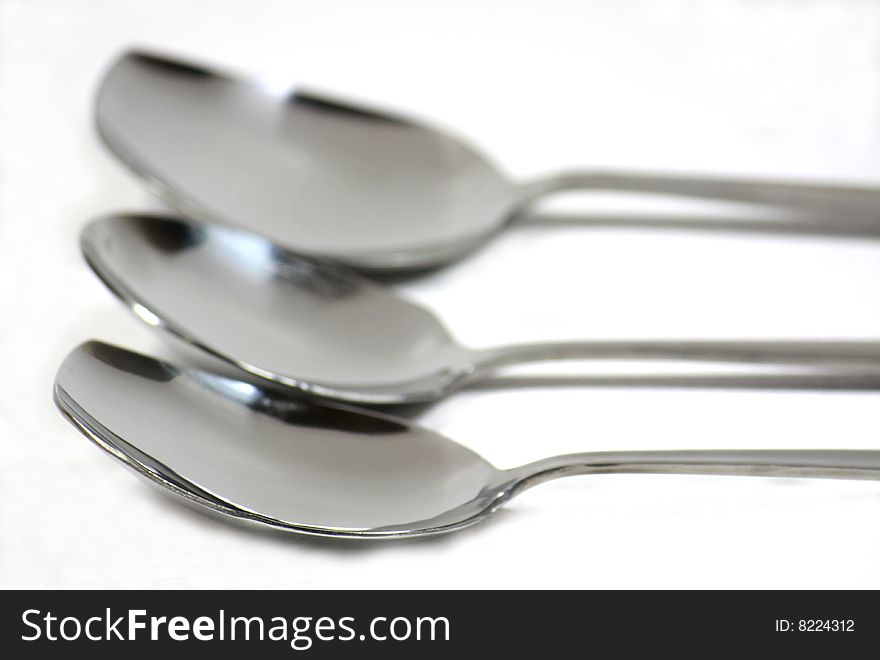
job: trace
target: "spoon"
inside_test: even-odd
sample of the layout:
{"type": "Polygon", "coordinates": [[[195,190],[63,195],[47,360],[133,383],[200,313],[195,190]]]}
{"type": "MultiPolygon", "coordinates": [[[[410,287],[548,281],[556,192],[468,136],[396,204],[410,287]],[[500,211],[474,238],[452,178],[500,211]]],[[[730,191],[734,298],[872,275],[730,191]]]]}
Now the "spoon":
{"type": "Polygon", "coordinates": [[[280,93],[270,86],[249,82],[198,65],[142,52],[129,52],[115,62],[100,86],[95,109],[98,132],[109,148],[162,198],[186,215],[252,230],[293,251],[329,257],[366,270],[420,269],[445,264],[471,251],[503,228],[523,207],[548,193],[571,189],[642,192],[779,206],[816,213],[875,220],[880,212],[880,190],[853,186],[594,171],[564,173],[528,183],[515,183],[471,147],[442,131],[394,114],[344,103],[296,87],[280,93]]]}
{"type": "Polygon", "coordinates": [[[518,363],[570,359],[645,359],[764,363],[819,367],[874,364],[880,360],[880,344],[867,342],[691,341],[594,341],[521,345],[476,350],[460,346],[432,313],[344,266],[287,252],[261,236],[215,224],[158,216],[119,215],[93,221],[81,232],[81,247],[86,260],[102,281],[145,322],[251,374],[324,397],[365,404],[397,404],[437,400],[468,383],[484,378],[502,367],[518,363]]]}
{"type": "Polygon", "coordinates": [[[520,467],[501,471],[473,452],[439,434],[392,416],[299,397],[294,391],[278,392],[196,369],[186,369],[100,342],[88,342],[75,349],[60,366],[55,385],[55,402],[69,421],[101,448],[143,476],[190,502],[232,517],[297,532],[324,536],[389,538],[445,533],[482,521],[517,494],[538,483],[563,476],[604,473],[652,473],[880,479],[880,452],[863,450],[658,451],[585,453],[548,458],[520,467]]]}

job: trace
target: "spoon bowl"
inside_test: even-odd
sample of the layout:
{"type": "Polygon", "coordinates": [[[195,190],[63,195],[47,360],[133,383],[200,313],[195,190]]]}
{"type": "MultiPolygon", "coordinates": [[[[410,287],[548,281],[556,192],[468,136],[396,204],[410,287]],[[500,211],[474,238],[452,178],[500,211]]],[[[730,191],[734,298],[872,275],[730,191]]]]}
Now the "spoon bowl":
{"type": "Polygon", "coordinates": [[[123,55],[110,67],[100,86],[95,105],[96,126],[105,144],[160,197],[188,216],[252,230],[289,249],[304,254],[327,256],[360,269],[386,271],[430,268],[455,260],[492,237],[529,204],[546,194],[569,189],[623,191],[756,203],[839,217],[846,216],[874,223],[880,212],[880,191],[874,187],[595,171],[559,173],[532,182],[516,183],[467,143],[448,133],[397,114],[340,101],[294,86],[279,94],[277,87],[248,81],[203,66],[135,50],[123,55]]]}
{"type": "Polygon", "coordinates": [[[60,367],[55,381],[55,401],[67,420],[102,449],[142,476],[190,503],[231,518],[305,534],[355,538],[394,538],[451,532],[482,521],[512,497],[530,486],[552,478],[577,474],[631,472],[799,476],[880,479],[880,451],[721,451],[594,453],[554,457],[509,470],[499,470],[472,451],[436,433],[391,416],[306,398],[292,391],[279,392],[196,369],[184,369],[125,349],[90,341],[73,350],[60,367]]]}
{"type": "Polygon", "coordinates": [[[475,523],[496,504],[495,484],[504,480],[502,473],[471,451],[436,434],[395,418],[273,391],[200,370],[182,368],[103,343],[88,342],[72,352],[59,369],[55,389],[56,403],[69,420],[103,449],[149,479],[183,497],[221,513],[304,532],[323,535],[380,536],[445,531],[475,523]]]}
{"type": "Polygon", "coordinates": [[[392,114],[355,106],[296,88],[281,94],[264,85],[246,83],[213,70],[144,53],[130,53],[115,62],[98,90],[95,113],[99,135],[115,154],[172,205],[197,218],[218,221],[261,233],[280,245],[374,269],[417,268],[448,261],[465,252],[496,229],[498,218],[505,216],[515,186],[470,147],[435,130],[392,114]]]}
{"type": "Polygon", "coordinates": [[[283,250],[262,237],[235,229],[172,218],[130,215],[101,219],[87,226],[81,236],[82,252],[94,272],[142,319],[249,373],[321,396],[364,403],[391,404],[437,399],[472,370],[471,352],[457,345],[435,315],[348,269],[326,261],[302,257],[283,250]]]}

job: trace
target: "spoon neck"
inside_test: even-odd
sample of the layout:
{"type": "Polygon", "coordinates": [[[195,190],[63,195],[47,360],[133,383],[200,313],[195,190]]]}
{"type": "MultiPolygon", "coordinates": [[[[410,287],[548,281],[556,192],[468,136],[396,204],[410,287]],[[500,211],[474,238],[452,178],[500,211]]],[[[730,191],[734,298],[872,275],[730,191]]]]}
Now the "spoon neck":
{"type": "Polygon", "coordinates": [[[521,204],[527,204],[537,200],[545,195],[568,191],[597,190],[641,190],[641,187],[635,188],[631,176],[602,170],[582,170],[580,171],[565,171],[557,172],[524,182],[519,185],[520,197],[521,204]]]}
{"type": "Polygon", "coordinates": [[[546,194],[575,190],[591,190],[640,193],[781,207],[805,211],[812,215],[830,213],[865,219],[874,219],[880,210],[880,189],[876,186],[832,184],[819,184],[814,182],[782,181],[679,174],[659,174],[647,172],[618,172],[606,170],[564,171],[522,184],[520,198],[522,204],[527,204],[546,194]]]}
{"type": "Polygon", "coordinates": [[[581,172],[560,172],[523,182],[519,184],[519,203],[525,205],[536,201],[545,195],[572,190],[595,189],[600,187],[601,174],[587,171],[581,172]]]}
{"type": "Polygon", "coordinates": [[[870,450],[711,450],[700,451],[599,452],[564,455],[541,460],[506,472],[516,493],[549,480],[575,475],[639,473],[644,474],[675,474],[854,479],[880,480],[880,451],[870,450]]]}

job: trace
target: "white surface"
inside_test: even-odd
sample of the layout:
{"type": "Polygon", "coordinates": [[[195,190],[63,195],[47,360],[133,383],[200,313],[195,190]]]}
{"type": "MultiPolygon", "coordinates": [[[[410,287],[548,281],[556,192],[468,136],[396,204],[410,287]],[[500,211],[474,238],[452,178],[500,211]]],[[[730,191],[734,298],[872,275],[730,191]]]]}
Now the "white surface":
{"type": "MultiPolygon", "coordinates": [[[[49,396],[55,367],[70,348],[90,336],[151,352],[158,341],[107,293],[78,255],[77,232],[86,220],[109,211],[157,206],[97,142],[89,116],[95,79],[116,52],[135,42],[393,107],[456,128],[521,177],[575,165],[880,181],[880,4],[869,0],[494,2],[106,1],[0,0],[0,295],[4,310],[0,333],[0,587],[880,587],[880,483],[660,476],[586,477],[555,482],[528,492],[490,523],[435,541],[378,544],[332,543],[249,532],[201,517],[167,500],[109,460],[61,419],[49,396]]],[[[530,339],[633,336],[880,337],[880,241],[726,232],[649,231],[621,223],[515,228],[474,258],[405,290],[436,309],[463,340],[478,344],[530,339]]],[[[558,452],[596,449],[751,447],[878,447],[878,393],[729,390],[507,387],[458,394],[427,412],[423,420],[505,467],[558,452]]],[[[588,199],[575,199],[567,209],[587,209],[588,199]]]]}

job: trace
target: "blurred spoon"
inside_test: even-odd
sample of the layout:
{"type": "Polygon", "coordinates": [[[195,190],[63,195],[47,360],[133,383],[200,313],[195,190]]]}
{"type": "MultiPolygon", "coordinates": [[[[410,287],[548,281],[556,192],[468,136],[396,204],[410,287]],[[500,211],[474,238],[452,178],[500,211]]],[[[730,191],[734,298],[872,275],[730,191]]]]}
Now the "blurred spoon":
{"type": "Polygon", "coordinates": [[[548,360],[586,359],[689,360],[831,367],[880,367],[880,342],[690,341],[593,341],[531,344],[472,350],[457,343],[434,314],[340,265],[294,254],[257,235],[219,225],[158,216],[117,215],[92,222],[81,233],[81,248],[88,263],[109,288],[143,320],[224,361],[257,376],[325,397],[368,404],[396,404],[436,400],[507,365],[548,360]]]}
{"type": "Polygon", "coordinates": [[[609,473],[651,473],[880,479],[880,451],[848,450],[605,452],[558,456],[508,470],[499,470],[473,452],[440,435],[395,417],[302,398],[293,392],[285,394],[194,369],[182,369],[158,360],[98,342],[89,342],[75,349],[60,366],[55,385],[55,402],[70,422],[105,451],[151,481],[194,504],[231,517],[286,530],[323,536],[389,538],[445,533],[479,523],[520,492],[543,481],[570,475],[609,473]]]}
{"type": "Polygon", "coordinates": [[[496,234],[522,207],[548,193],[570,189],[641,192],[781,206],[821,214],[876,220],[880,212],[880,190],[853,186],[596,171],[562,173],[528,183],[515,183],[471,147],[444,132],[391,113],[340,102],[296,87],[283,92],[190,63],[144,52],[129,52],[118,59],[102,81],[95,107],[97,128],[107,146],[160,196],[183,213],[204,220],[218,221],[261,233],[279,245],[303,253],[327,256],[365,270],[422,269],[454,260],[496,234]]]}

